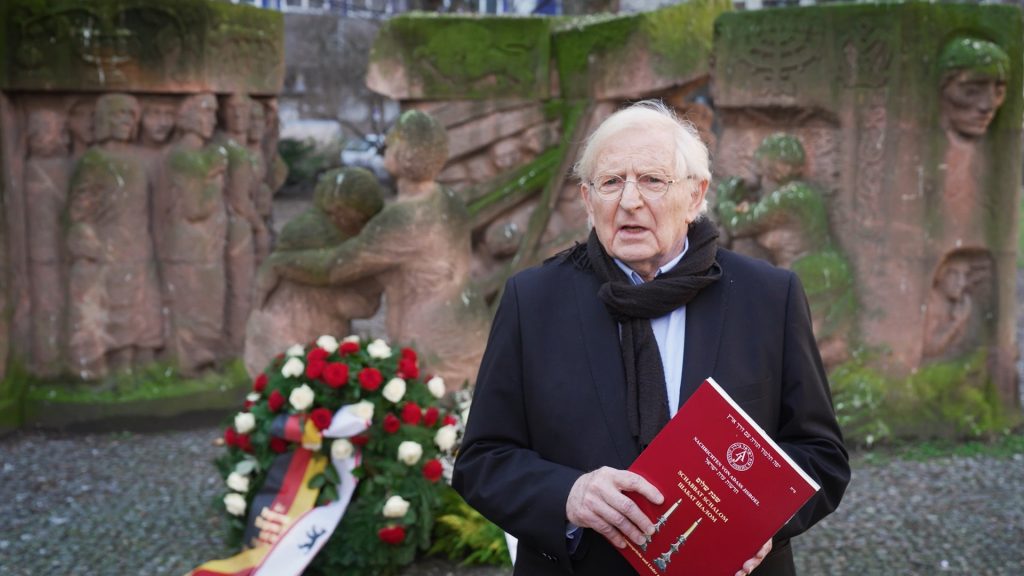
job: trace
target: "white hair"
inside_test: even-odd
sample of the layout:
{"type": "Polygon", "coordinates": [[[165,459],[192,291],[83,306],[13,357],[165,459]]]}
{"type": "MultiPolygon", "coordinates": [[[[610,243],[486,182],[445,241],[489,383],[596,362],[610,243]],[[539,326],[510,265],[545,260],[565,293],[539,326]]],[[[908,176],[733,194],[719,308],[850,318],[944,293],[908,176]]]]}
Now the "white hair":
{"type": "MultiPolygon", "coordinates": [[[[664,127],[670,131],[676,143],[674,152],[676,158],[675,177],[679,179],[688,178],[710,182],[711,176],[709,154],[706,146],[700,138],[698,131],[692,123],[678,118],[673,111],[660,100],[650,99],[637,102],[616,112],[603,121],[587,139],[578,160],[573,169],[574,175],[581,181],[589,181],[594,175],[595,165],[598,154],[605,142],[623,130],[638,130],[647,127],[664,127]]],[[[699,211],[702,216],[707,210],[706,198],[699,211]]]]}

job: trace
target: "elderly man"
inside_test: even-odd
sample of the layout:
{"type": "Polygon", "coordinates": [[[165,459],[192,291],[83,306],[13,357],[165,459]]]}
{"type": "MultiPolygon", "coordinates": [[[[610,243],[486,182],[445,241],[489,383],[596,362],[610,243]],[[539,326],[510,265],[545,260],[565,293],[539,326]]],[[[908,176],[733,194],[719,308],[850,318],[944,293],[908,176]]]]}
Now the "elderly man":
{"type": "Polygon", "coordinates": [[[632,491],[659,505],[665,496],[645,480],[625,470],[705,378],[712,375],[822,488],[756,556],[735,569],[742,574],[781,575],[795,573],[789,541],[836,508],[849,480],[848,462],[812,330],[806,297],[795,274],[718,248],[715,227],[702,218],[710,175],[707,151],[692,127],[682,124],[659,102],[643,102],[612,115],[589,138],[577,166],[582,198],[594,227],[587,242],[509,280],[495,319],[480,370],[471,416],[454,475],[454,485],[470,504],[520,540],[515,574],[622,575],[634,572],[616,550],[628,539],[639,545],[654,526],[623,493],[632,491]]]}

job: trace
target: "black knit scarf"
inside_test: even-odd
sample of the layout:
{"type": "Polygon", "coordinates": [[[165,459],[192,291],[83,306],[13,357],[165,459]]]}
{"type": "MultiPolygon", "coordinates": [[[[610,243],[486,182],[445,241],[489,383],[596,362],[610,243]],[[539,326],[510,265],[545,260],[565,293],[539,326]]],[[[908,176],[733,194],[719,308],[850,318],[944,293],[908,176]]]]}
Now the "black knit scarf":
{"type": "Polygon", "coordinates": [[[607,253],[593,230],[589,236],[583,259],[583,245],[577,246],[570,256],[577,265],[593,269],[602,282],[598,295],[621,328],[621,350],[627,384],[626,414],[630,430],[641,449],[645,448],[668,421],[669,413],[665,376],[662,361],[650,320],[663,316],[686,304],[705,287],[719,279],[722,273],[716,260],[718,232],[714,225],[703,219],[689,226],[687,254],[670,271],[640,285],[634,285],[607,253]]]}

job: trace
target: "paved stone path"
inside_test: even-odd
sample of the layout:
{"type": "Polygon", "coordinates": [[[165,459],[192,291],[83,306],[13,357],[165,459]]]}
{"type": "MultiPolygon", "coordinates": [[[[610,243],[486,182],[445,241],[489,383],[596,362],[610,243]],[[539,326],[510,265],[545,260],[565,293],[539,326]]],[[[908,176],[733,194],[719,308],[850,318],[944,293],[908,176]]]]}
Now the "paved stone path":
{"type": "MultiPolygon", "coordinates": [[[[219,510],[220,481],[211,461],[221,450],[212,443],[221,430],[206,428],[157,434],[119,434],[68,436],[22,433],[0,440],[0,576],[51,574],[65,576],[180,575],[205,560],[230,556],[223,544],[224,522],[219,510]]],[[[840,511],[794,542],[801,575],[928,575],[1019,576],[1024,574],[1024,452],[1008,457],[945,457],[922,462],[897,460],[872,465],[857,457],[854,478],[840,511]]],[[[434,559],[412,565],[405,576],[507,576],[511,570],[500,568],[462,568],[434,559]]]]}

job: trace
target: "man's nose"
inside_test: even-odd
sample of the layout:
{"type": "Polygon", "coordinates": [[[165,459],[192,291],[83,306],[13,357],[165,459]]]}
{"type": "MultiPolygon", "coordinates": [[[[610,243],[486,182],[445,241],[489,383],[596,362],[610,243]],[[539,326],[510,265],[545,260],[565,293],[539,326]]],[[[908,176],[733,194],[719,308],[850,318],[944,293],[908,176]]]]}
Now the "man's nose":
{"type": "Polygon", "coordinates": [[[640,190],[639,185],[636,180],[625,180],[623,184],[623,188],[620,199],[620,205],[626,208],[638,208],[644,204],[640,190]]]}

